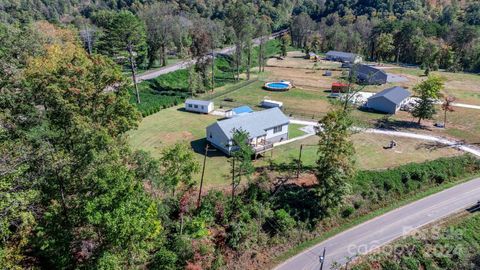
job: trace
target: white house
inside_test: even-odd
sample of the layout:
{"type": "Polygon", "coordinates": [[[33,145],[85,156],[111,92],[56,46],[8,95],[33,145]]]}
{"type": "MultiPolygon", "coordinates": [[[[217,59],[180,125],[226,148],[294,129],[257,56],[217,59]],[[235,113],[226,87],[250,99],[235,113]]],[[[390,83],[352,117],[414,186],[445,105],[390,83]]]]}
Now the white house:
{"type": "Polygon", "coordinates": [[[288,134],[289,118],[278,108],[271,108],[271,109],[255,112],[224,120],[218,121],[206,128],[206,139],[211,144],[228,155],[230,155],[232,151],[236,151],[232,141],[235,131],[240,130],[247,132],[249,135],[249,142],[255,151],[256,154],[264,152],[272,148],[274,143],[286,140],[288,139],[288,134]]]}
{"type": "Polygon", "coordinates": [[[261,107],[268,108],[276,108],[274,107],[282,108],[283,106],[283,102],[277,101],[266,99],[264,99],[260,104],[261,107]]]}
{"type": "Polygon", "coordinates": [[[191,99],[187,99],[185,102],[185,110],[188,111],[196,112],[201,113],[205,113],[207,114],[214,110],[214,104],[212,101],[208,101],[191,99]]]}

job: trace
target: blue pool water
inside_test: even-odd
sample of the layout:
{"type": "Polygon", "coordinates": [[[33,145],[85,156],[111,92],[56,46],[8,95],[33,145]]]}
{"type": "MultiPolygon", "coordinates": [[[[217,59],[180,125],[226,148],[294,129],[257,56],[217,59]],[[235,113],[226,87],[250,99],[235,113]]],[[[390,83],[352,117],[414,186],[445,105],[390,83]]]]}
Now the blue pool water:
{"type": "Polygon", "coordinates": [[[272,83],[268,83],[265,85],[269,88],[274,89],[287,89],[289,88],[289,84],[277,82],[273,82],[272,83]]]}

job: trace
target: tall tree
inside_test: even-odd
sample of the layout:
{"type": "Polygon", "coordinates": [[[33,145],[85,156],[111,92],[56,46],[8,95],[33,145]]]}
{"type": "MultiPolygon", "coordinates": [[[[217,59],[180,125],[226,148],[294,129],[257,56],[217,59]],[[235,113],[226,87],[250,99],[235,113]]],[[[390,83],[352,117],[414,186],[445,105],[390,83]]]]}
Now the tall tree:
{"type": "Polygon", "coordinates": [[[103,28],[103,35],[101,35],[97,44],[99,51],[109,55],[120,61],[125,53],[129,63],[132,76],[132,80],[135,88],[136,99],[137,103],[141,102],[136,76],[137,60],[139,57],[144,55],[146,47],[146,37],[145,26],[141,20],[129,11],[123,11],[119,12],[99,12],[94,18],[94,22],[99,26],[103,28]]]}
{"type": "Polygon", "coordinates": [[[195,70],[200,74],[204,88],[208,88],[210,83],[208,73],[208,68],[212,61],[212,57],[209,57],[208,54],[213,46],[212,36],[209,32],[207,26],[203,24],[199,20],[192,28],[190,36],[192,40],[190,48],[191,54],[194,60],[195,64],[195,70]]]}
{"type": "Polygon", "coordinates": [[[255,24],[257,28],[255,34],[258,38],[259,43],[258,46],[258,60],[259,72],[263,72],[264,70],[266,58],[266,43],[268,40],[271,30],[270,23],[267,17],[262,17],[258,19],[257,18],[257,23],[255,24]]]}
{"type": "Polygon", "coordinates": [[[436,112],[435,105],[435,100],[439,99],[441,89],[443,88],[443,81],[440,77],[431,75],[425,80],[414,87],[414,90],[419,99],[411,112],[413,116],[418,118],[418,124],[420,124],[422,119],[432,119],[436,112]]]}
{"type": "Polygon", "coordinates": [[[193,151],[184,143],[178,143],[162,151],[162,155],[160,159],[160,163],[162,175],[162,182],[164,186],[172,191],[173,195],[179,184],[182,184],[187,191],[193,184],[193,176],[200,168],[198,163],[195,158],[193,151]]]}
{"type": "Polygon", "coordinates": [[[377,38],[376,42],[377,58],[381,61],[388,60],[395,47],[394,46],[394,39],[392,34],[386,33],[381,33],[377,38]]]}
{"type": "Polygon", "coordinates": [[[296,47],[304,48],[307,44],[308,38],[313,31],[315,26],[314,22],[307,13],[302,13],[294,17],[291,25],[291,29],[292,44],[296,47]]]}
{"type": "Polygon", "coordinates": [[[252,161],[252,156],[255,152],[249,143],[249,134],[242,130],[232,130],[233,134],[232,142],[233,144],[233,150],[232,156],[230,160],[232,177],[232,187],[231,192],[232,202],[232,206],[235,210],[236,204],[236,190],[240,184],[243,176],[249,177],[253,173],[254,169],[252,161]]]}
{"type": "Polygon", "coordinates": [[[34,206],[36,221],[35,233],[31,241],[31,253],[44,265],[55,268],[135,268],[146,263],[162,228],[157,218],[157,207],[144,192],[141,179],[135,179],[136,174],[131,165],[132,161],[130,152],[121,137],[124,132],[136,126],[140,116],[129,103],[129,96],[120,71],[112,61],[100,55],[89,56],[77,43],[66,43],[62,45],[48,45],[43,55],[30,59],[25,72],[25,82],[22,93],[26,98],[22,104],[10,104],[10,108],[38,116],[29,119],[39,119],[35,125],[23,131],[30,135],[25,137],[30,143],[35,154],[34,159],[26,164],[28,169],[18,176],[26,179],[35,179],[35,184],[39,191],[39,202],[34,206]]]}
{"type": "Polygon", "coordinates": [[[251,50],[251,42],[253,31],[254,10],[251,4],[247,4],[242,1],[235,1],[228,7],[227,14],[227,25],[232,28],[235,36],[235,57],[234,57],[236,73],[236,80],[239,80],[240,72],[242,66],[243,52],[248,40],[247,52],[250,56],[251,50]]]}
{"type": "Polygon", "coordinates": [[[280,48],[281,56],[286,57],[287,55],[288,47],[289,47],[291,42],[291,38],[289,34],[287,32],[280,37],[280,48]]]}
{"type": "Polygon", "coordinates": [[[319,204],[322,208],[322,215],[327,216],[337,207],[343,202],[344,198],[350,191],[350,182],[354,174],[354,150],[352,142],[350,140],[351,130],[353,122],[349,114],[349,110],[335,109],[327,113],[327,115],[319,121],[319,128],[317,134],[319,136],[318,151],[315,174],[319,183],[318,188],[319,204]]]}
{"type": "Polygon", "coordinates": [[[143,7],[139,10],[139,16],[145,23],[146,27],[148,51],[148,66],[152,67],[156,59],[159,59],[162,66],[167,66],[167,49],[169,44],[173,42],[175,21],[174,12],[176,11],[176,7],[172,4],[159,2],[143,7]]]}

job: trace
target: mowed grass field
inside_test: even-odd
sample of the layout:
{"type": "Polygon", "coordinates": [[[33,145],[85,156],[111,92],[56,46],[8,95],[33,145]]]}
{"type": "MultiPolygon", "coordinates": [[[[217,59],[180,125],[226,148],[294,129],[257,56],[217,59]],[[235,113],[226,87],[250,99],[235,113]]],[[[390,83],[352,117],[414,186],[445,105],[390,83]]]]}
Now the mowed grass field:
{"type": "MultiPolygon", "coordinates": [[[[458,72],[458,73],[439,71],[433,71],[429,74],[433,74],[443,78],[445,83],[442,93],[445,95],[451,95],[457,97],[457,102],[475,105],[480,105],[480,75],[458,72]]],[[[399,83],[399,85],[405,86],[411,88],[426,78],[424,75],[424,71],[417,68],[411,68],[395,67],[385,70],[386,72],[401,75],[407,78],[409,82],[399,83]]]]}
{"type": "MultiPolygon", "coordinates": [[[[205,137],[205,128],[217,120],[215,116],[185,112],[178,106],[160,111],[160,112],[144,118],[137,130],[129,132],[129,142],[134,149],[149,151],[155,157],[159,157],[163,148],[178,142],[184,142],[190,145],[196,153],[197,160],[201,165],[203,161],[206,142],[205,137]]],[[[354,134],[353,140],[357,153],[357,164],[359,169],[380,169],[399,165],[411,162],[419,162],[443,156],[448,156],[458,154],[456,150],[448,148],[436,148],[411,139],[395,138],[389,136],[366,134],[354,134]],[[398,147],[394,150],[386,150],[382,148],[389,143],[392,138],[398,142],[398,147]]],[[[289,162],[294,158],[298,158],[300,144],[309,145],[304,148],[302,160],[305,165],[314,165],[316,158],[316,146],[319,137],[311,136],[311,137],[274,148],[273,153],[266,153],[264,157],[254,161],[255,166],[265,166],[271,157],[275,163],[289,162]]],[[[227,156],[216,150],[209,152],[206,164],[205,177],[206,186],[210,188],[221,188],[229,185],[230,167],[227,156]]],[[[292,124],[289,129],[290,139],[306,134],[300,130],[303,125],[292,124]]],[[[201,174],[196,174],[195,178],[198,182],[201,174]]]]}
{"type": "MultiPolygon", "coordinates": [[[[452,156],[461,154],[463,153],[453,148],[443,147],[408,138],[375,134],[358,133],[352,136],[352,141],[354,145],[356,153],[356,165],[358,169],[383,169],[397,166],[413,162],[421,162],[447,156],[452,156]],[[385,149],[384,147],[388,146],[391,140],[395,140],[398,144],[395,149],[385,149]]],[[[317,146],[319,138],[315,135],[304,140],[294,142],[290,144],[281,146],[275,149],[273,154],[275,162],[288,162],[294,159],[298,159],[300,146],[302,144],[304,145],[302,153],[302,164],[309,166],[314,166],[317,158],[317,146]]]]}
{"type": "MultiPolygon", "coordinates": [[[[228,90],[230,86],[224,86],[217,89],[213,93],[227,93],[214,98],[216,108],[227,109],[241,105],[249,105],[255,110],[260,110],[259,103],[265,98],[282,101],[287,115],[297,118],[315,121],[325,115],[332,105],[328,90],[332,83],[341,80],[342,72],[337,70],[340,64],[320,61],[316,68],[334,69],[332,77],[323,76],[324,70],[313,70],[314,62],[303,58],[303,53],[291,52],[284,60],[270,59],[265,73],[252,73],[253,77],[257,80],[232,92],[228,90]],[[275,92],[263,90],[263,86],[266,81],[290,80],[297,86],[287,92],[275,92]],[[231,102],[224,101],[226,98],[235,100],[231,102]]],[[[206,143],[205,136],[206,127],[218,120],[217,116],[198,114],[183,111],[179,105],[144,118],[138,129],[129,133],[129,141],[133,148],[149,151],[154,157],[159,157],[163,148],[182,141],[190,145],[195,152],[199,163],[203,162],[203,155],[206,143]]],[[[458,150],[425,144],[419,140],[361,133],[354,135],[352,139],[355,145],[357,165],[359,169],[382,169],[396,166],[411,162],[420,162],[444,156],[457,155],[458,150]],[[398,148],[388,150],[383,148],[393,139],[398,143],[398,148]]],[[[444,121],[440,110],[433,121],[424,121],[425,126],[421,128],[413,128],[408,125],[416,120],[408,112],[400,112],[390,118],[399,130],[449,137],[472,143],[480,143],[480,110],[456,108],[455,112],[449,113],[447,129],[434,128],[433,123],[444,121]]],[[[300,144],[305,144],[302,160],[305,165],[314,165],[316,158],[316,146],[318,139],[315,135],[308,138],[277,147],[270,153],[266,153],[264,157],[254,161],[255,166],[265,166],[271,157],[275,163],[289,162],[298,156],[300,144]]],[[[438,72],[447,79],[445,90],[455,92],[463,103],[474,104],[480,82],[477,75],[458,73],[438,72]],[[463,79],[471,90],[459,86],[463,79]]],[[[205,182],[208,187],[224,187],[229,184],[230,168],[227,157],[220,152],[214,150],[209,152],[206,165],[205,182]]],[[[400,74],[408,78],[407,82],[395,84],[410,88],[423,79],[421,70],[409,68],[386,66],[386,72],[400,74]]],[[[375,113],[352,110],[357,126],[375,126],[386,115],[375,113]]],[[[289,130],[290,138],[304,135],[300,125],[291,125],[289,130]]],[[[391,86],[390,84],[381,86],[367,86],[364,91],[376,92],[391,86]]],[[[200,173],[194,179],[200,180],[200,173]]]]}

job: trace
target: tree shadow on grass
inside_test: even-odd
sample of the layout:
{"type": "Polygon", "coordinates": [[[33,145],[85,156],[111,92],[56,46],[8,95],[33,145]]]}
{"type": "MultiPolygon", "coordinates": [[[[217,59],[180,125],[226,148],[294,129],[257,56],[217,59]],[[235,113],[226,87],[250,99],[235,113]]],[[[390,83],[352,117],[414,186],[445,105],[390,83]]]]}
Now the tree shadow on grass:
{"type": "MultiPolygon", "coordinates": [[[[442,149],[453,148],[457,148],[461,146],[467,145],[467,144],[464,140],[460,140],[462,141],[457,141],[453,144],[445,144],[438,142],[426,142],[419,144],[416,148],[417,150],[421,149],[425,149],[431,151],[442,149]]],[[[480,146],[480,143],[469,143],[468,145],[471,146],[480,146]]]]}
{"type": "MultiPolygon", "coordinates": [[[[404,129],[416,129],[430,131],[433,130],[427,126],[418,123],[413,121],[409,121],[392,119],[390,115],[386,115],[380,119],[376,120],[374,124],[374,128],[379,129],[395,130],[404,129]]],[[[360,109],[361,111],[368,112],[376,112],[371,110],[366,109],[362,108],[364,109],[360,109]]]]}
{"type": "Polygon", "coordinates": [[[419,150],[424,149],[429,151],[433,151],[443,149],[453,148],[453,147],[461,145],[461,143],[460,143],[453,145],[443,144],[439,142],[423,142],[425,143],[421,143],[414,148],[417,150],[419,150]]]}

